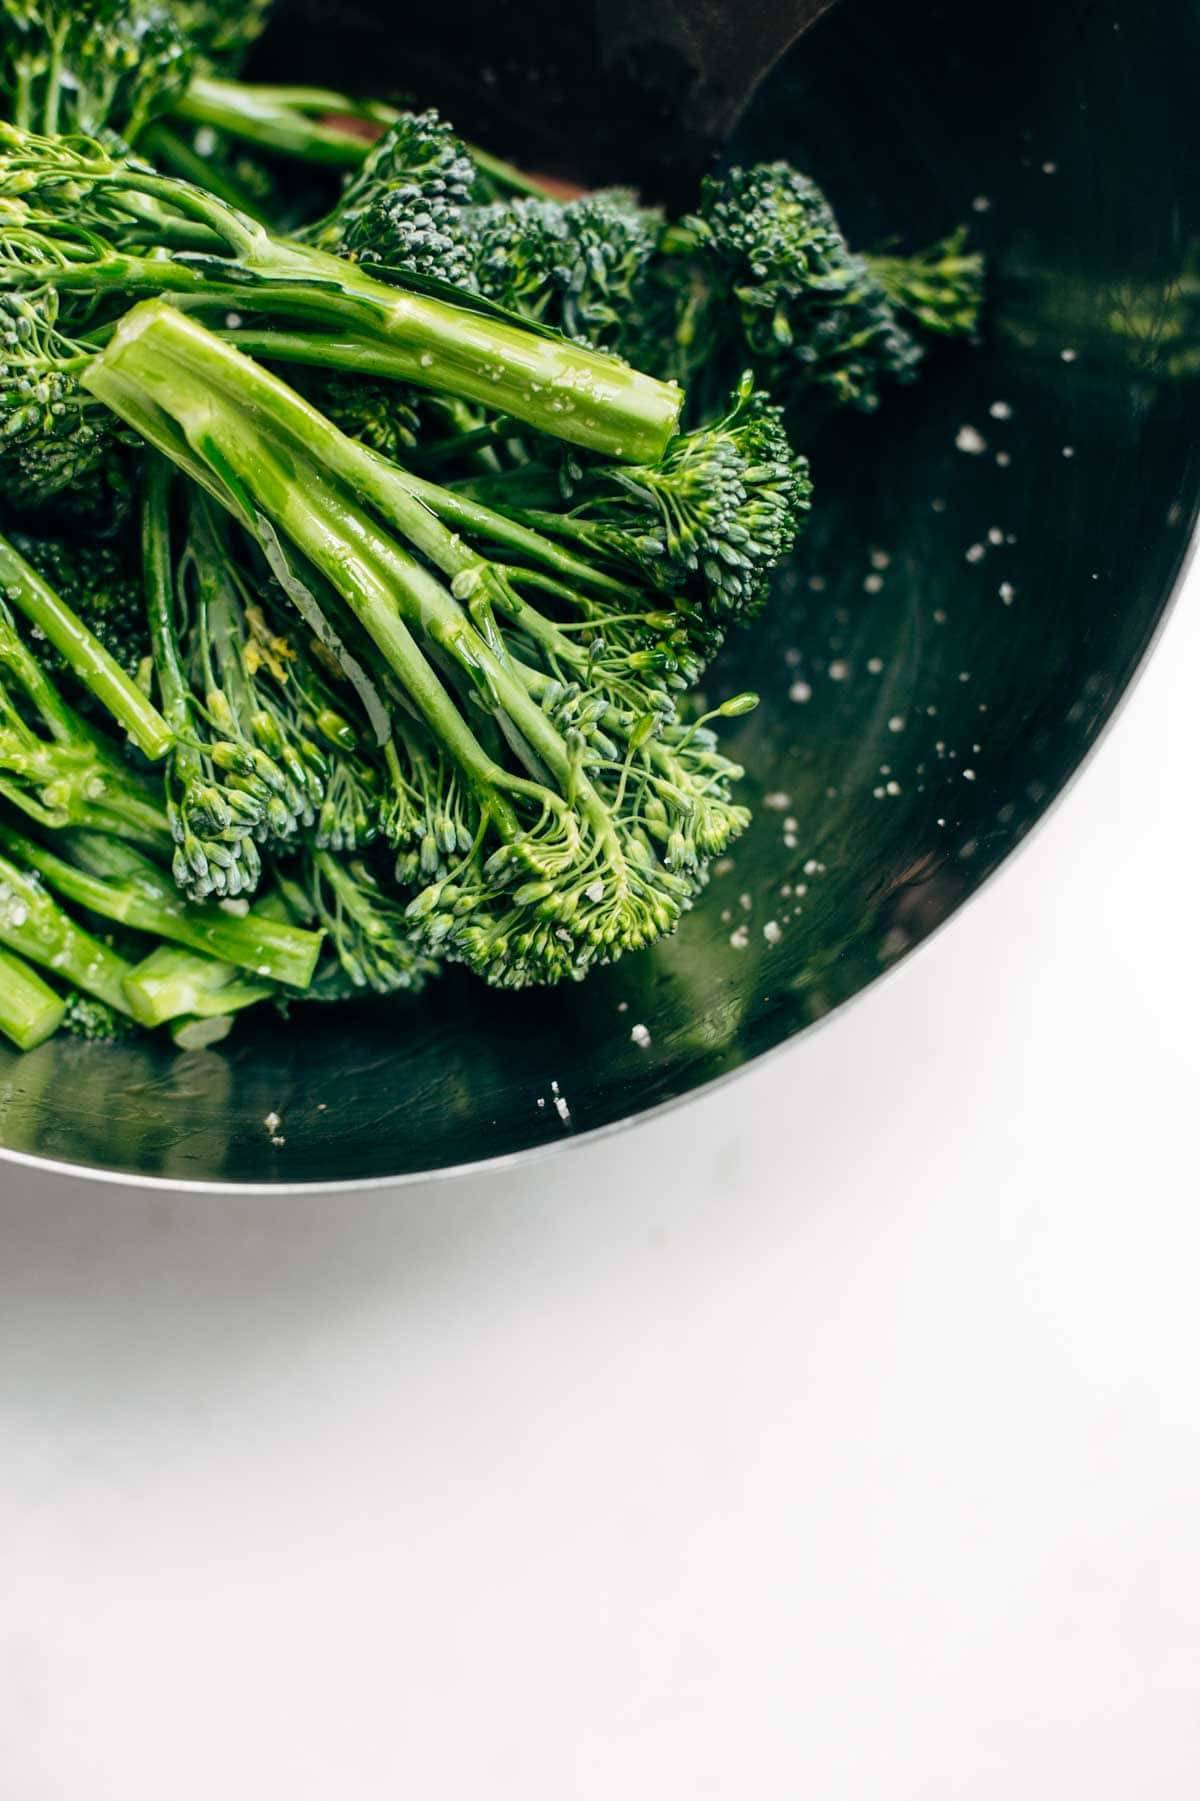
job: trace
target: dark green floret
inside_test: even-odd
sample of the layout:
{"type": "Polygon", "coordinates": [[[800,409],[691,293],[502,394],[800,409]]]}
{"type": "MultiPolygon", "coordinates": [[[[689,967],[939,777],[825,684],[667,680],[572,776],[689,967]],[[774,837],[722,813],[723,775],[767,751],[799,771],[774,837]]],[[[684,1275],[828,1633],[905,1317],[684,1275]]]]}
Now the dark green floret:
{"type": "Polygon", "coordinates": [[[62,1028],[72,1036],[89,1043],[110,1043],[128,1037],[137,1031],[136,1022],[112,1006],[93,996],[77,990],[67,994],[62,1028]]]}
{"type": "Polygon", "coordinates": [[[48,133],[95,135],[107,129],[131,141],[151,118],[170,109],[188,87],[196,56],[170,5],[154,0],[2,0],[0,7],[0,103],[5,117],[20,128],[48,133]]]}
{"type": "Polygon", "coordinates": [[[663,272],[674,321],[672,367],[682,380],[708,378],[731,359],[749,368],[781,405],[799,405],[810,391],[825,392],[838,402],[870,410],[878,404],[882,382],[911,380],[921,357],[919,346],[897,317],[886,290],[865,259],[852,253],[823,194],[810,179],[783,162],[734,169],[704,182],[699,210],[666,232],[662,248],[678,263],[663,272]]]}
{"type": "Polygon", "coordinates": [[[470,209],[461,230],[472,255],[473,277],[481,292],[516,312],[599,346],[627,351],[630,321],[642,304],[639,294],[662,229],[661,215],[641,208],[626,191],[611,189],[566,202],[529,198],[470,209]]]}
{"type": "Polygon", "coordinates": [[[965,226],[926,250],[905,256],[894,253],[872,255],[868,260],[871,272],[884,289],[893,306],[914,329],[932,338],[966,338],[977,332],[983,299],[984,263],[981,254],[968,250],[965,226]]]}
{"type": "Polygon", "coordinates": [[[367,265],[381,265],[390,270],[431,277],[462,287],[471,285],[472,249],[462,229],[462,212],[475,182],[475,168],[463,144],[434,111],[401,115],[369,152],[360,169],[351,176],[332,215],[303,234],[312,244],[367,265]]]}

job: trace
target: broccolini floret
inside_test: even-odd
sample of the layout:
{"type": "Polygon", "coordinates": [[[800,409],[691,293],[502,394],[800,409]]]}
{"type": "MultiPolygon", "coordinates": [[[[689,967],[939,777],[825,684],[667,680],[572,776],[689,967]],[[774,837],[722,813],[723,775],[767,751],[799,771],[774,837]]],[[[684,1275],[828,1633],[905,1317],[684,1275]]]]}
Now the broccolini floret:
{"type": "Polygon", "coordinates": [[[568,202],[530,198],[469,209],[457,228],[479,292],[517,312],[604,348],[631,349],[631,323],[642,307],[641,290],[661,235],[662,217],[638,206],[633,196],[622,190],[596,192],[568,202]]]}
{"type": "Polygon", "coordinates": [[[969,337],[977,330],[983,298],[984,267],[982,255],[967,249],[967,230],[962,227],[926,250],[905,256],[890,251],[868,257],[869,269],[882,286],[896,311],[917,331],[935,339],[969,337]]]}
{"type": "Polygon", "coordinates": [[[302,235],[310,242],[352,260],[420,276],[429,276],[460,287],[471,286],[473,254],[462,226],[462,212],[475,182],[475,166],[462,143],[434,111],[401,115],[371,149],[360,167],[348,181],[333,213],[302,235]]]}
{"type": "Polygon", "coordinates": [[[555,539],[568,540],[615,569],[636,570],[648,584],[692,604],[717,627],[734,618],[749,619],[765,600],[772,572],[792,549],[812,500],[807,460],[791,449],[780,412],[746,375],[740,383],[731,410],[712,424],[678,436],[661,461],[644,467],[568,462],[556,482],[567,502],[565,510],[547,511],[554,476],[536,467],[466,484],[467,491],[481,496],[555,539]]]}
{"type": "Polygon", "coordinates": [[[110,1043],[129,1036],[136,1031],[136,1023],[124,1013],[94,996],[75,989],[67,995],[65,1013],[62,1023],[63,1029],[72,1036],[89,1043],[110,1043]]]}
{"type": "Polygon", "coordinates": [[[709,381],[723,370],[748,366],[779,403],[791,407],[816,390],[842,403],[870,410],[879,403],[881,382],[912,380],[920,358],[920,347],[898,319],[884,287],[863,257],[851,253],[825,197],[814,183],[784,162],[734,169],[703,182],[699,209],[666,231],[657,322],[667,327],[668,365],[682,381],[709,381]]]}
{"type": "MultiPolygon", "coordinates": [[[[58,296],[51,287],[26,291],[0,291],[0,481],[9,506],[35,509],[67,489],[92,479],[115,454],[117,437],[112,416],[80,387],[78,377],[91,352],[58,329],[58,296]]],[[[18,230],[7,232],[4,213],[0,210],[0,253],[20,257],[25,246],[18,230]]]]}
{"type": "Polygon", "coordinates": [[[305,858],[296,880],[313,921],[326,931],[330,948],[351,987],[384,995],[400,992],[419,992],[436,969],[436,964],[422,947],[420,929],[408,915],[403,896],[387,890],[364,860],[344,862],[319,849],[305,858]]]}
{"type": "Polygon", "coordinates": [[[170,5],[158,0],[2,0],[0,7],[0,99],[5,117],[20,128],[53,134],[113,132],[131,141],[151,117],[170,109],[189,85],[195,54],[170,5]]]}

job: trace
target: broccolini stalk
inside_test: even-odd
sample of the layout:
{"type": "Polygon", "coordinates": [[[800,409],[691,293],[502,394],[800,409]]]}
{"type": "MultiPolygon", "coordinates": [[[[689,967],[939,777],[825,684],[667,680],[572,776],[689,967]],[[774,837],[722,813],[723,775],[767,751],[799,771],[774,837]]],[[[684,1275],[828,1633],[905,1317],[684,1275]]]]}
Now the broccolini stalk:
{"type": "Polygon", "coordinates": [[[268,224],[268,216],[260,196],[250,191],[248,185],[214,158],[201,155],[192,144],[158,120],[138,138],[139,151],[145,152],[163,171],[195,183],[252,218],[268,224]]]}
{"type": "Polygon", "coordinates": [[[219,130],[258,147],[320,165],[349,170],[358,168],[370,152],[374,135],[384,130],[397,115],[391,107],[355,101],[335,91],[312,87],[248,83],[202,74],[195,76],[174,109],[178,117],[219,130]],[[374,130],[354,129],[335,120],[354,121],[374,130]]]}
{"type": "MultiPolygon", "coordinates": [[[[375,138],[403,116],[395,109],[381,102],[356,100],[338,92],[319,88],[247,83],[202,74],[196,75],[175,108],[178,115],[195,123],[208,125],[250,144],[311,163],[350,171],[358,169],[370,154],[375,138]]],[[[546,190],[514,166],[472,145],[468,153],[487,191],[493,195],[540,195],[546,190]]]]}
{"type": "Polygon", "coordinates": [[[160,852],[171,845],[167,821],[155,792],[118,756],[117,747],[104,741],[65,701],[48,672],[20,639],[7,607],[0,601],[0,794],[38,823],[51,829],[71,825],[121,832],[160,852]]]}
{"type": "MultiPolygon", "coordinates": [[[[706,725],[680,726],[665,688],[620,639],[623,616],[610,614],[616,648],[578,646],[569,631],[523,601],[508,573],[447,527],[387,462],[344,437],[282,382],[162,302],[148,302],[126,317],[86,377],[90,389],[201,482],[252,530],[278,532],[333,586],[373,640],[433,746],[435,762],[457,765],[469,803],[453,837],[470,840],[409,906],[429,946],[466,961],[492,981],[512,985],[571,977],[672,930],[703,879],[704,863],[744,827],[748,815],[729,801],[728,785],[740,772],[718,754],[706,725]]],[[[743,695],[720,710],[741,713],[754,701],[743,695]]]]}
{"type": "Polygon", "coordinates": [[[31,852],[38,848],[7,827],[0,827],[0,844],[16,861],[0,853],[0,943],[19,956],[52,971],[55,975],[126,1015],[130,1011],[122,983],[132,967],[123,957],[78,925],[57,903],[31,871],[31,852]]]}
{"type": "MultiPolygon", "coordinates": [[[[53,1035],[63,1023],[67,1005],[22,958],[0,948],[0,1031],[21,1051],[29,1051],[53,1035]]],[[[6,904],[0,899],[0,911],[6,904]]]]}
{"type": "MultiPolygon", "coordinates": [[[[245,968],[263,979],[303,990],[310,982],[321,946],[321,935],[251,913],[239,918],[221,907],[184,901],[167,875],[133,849],[108,836],[78,831],[61,835],[62,856],[0,824],[0,851],[36,872],[64,898],[104,918],[245,968]]],[[[121,958],[116,1000],[107,992],[100,996],[129,1013],[123,982],[131,970],[121,958]]],[[[88,986],[72,970],[67,972],[80,987],[88,986]]],[[[0,881],[7,870],[0,866],[0,881]]]]}
{"type": "Polygon", "coordinates": [[[172,744],[173,734],[166,720],[82,621],[6,538],[0,535],[0,594],[52,644],[84,687],[103,705],[112,718],[146,756],[153,760],[163,757],[172,744]]]}
{"type": "Polygon", "coordinates": [[[233,965],[174,944],[161,944],[135,965],[125,979],[125,993],[134,1019],[147,1029],[180,1019],[227,1017],[271,997],[277,990],[269,983],[248,979],[233,965]]]}
{"type": "Polygon", "coordinates": [[[387,349],[404,379],[508,413],[551,435],[620,459],[641,463],[658,457],[674,433],[683,397],[679,390],[608,357],[554,336],[524,330],[504,318],[405,287],[405,275],[389,270],[398,286],[375,278],[359,266],[314,247],[275,237],[256,221],[188,182],[169,177],[85,139],[50,140],[0,125],[0,185],[13,195],[0,230],[0,286],[55,293],[87,311],[100,296],[175,293],[183,305],[303,321],[317,338],[330,334],[330,366],[337,366],[336,333],[349,333],[387,349]]]}

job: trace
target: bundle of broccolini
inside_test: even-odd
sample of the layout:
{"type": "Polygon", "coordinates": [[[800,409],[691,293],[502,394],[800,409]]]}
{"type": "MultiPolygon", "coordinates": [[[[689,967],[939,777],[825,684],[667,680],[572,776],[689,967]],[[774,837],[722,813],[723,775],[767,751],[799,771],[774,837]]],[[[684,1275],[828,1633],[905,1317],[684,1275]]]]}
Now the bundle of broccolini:
{"type": "Polygon", "coordinates": [[[268,9],[195,0],[0,0],[0,1033],[26,1049],[63,1027],[93,1037],[168,1027],[183,1046],[215,1042],[240,1012],[267,1003],[417,991],[449,960],[512,988],[571,979],[673,931],[748,818],[714,724],[755,704],[743,694],[706,713],[692,699],[729,626],[753,619],[811,506],[808,465],[788,434],[807,430],[818,400],[874,408],[887,381],[911,378],[927,338],[974,330],[981,268],[957,235],[917,258],[854,255],[817,187],[782,163],[706,180],[692,214],[670,221],[622,191],[555,201],[516,169],[463,143],[440,119],[317,91],[245,85],[236,72],[268,9]],[[340,197],[314,206],[321,168],[344,171],[340,197]]]}

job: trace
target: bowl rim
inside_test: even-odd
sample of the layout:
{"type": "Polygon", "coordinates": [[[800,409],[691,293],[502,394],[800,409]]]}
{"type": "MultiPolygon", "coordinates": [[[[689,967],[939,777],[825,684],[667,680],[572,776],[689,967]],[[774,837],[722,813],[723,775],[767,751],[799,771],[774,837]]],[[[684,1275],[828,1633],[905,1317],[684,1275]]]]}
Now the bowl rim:
{"type": "Polygon", "coordinates": [[[1134,668],[1102,726],[1054,796],[1020,840],[960,903],[912,948],[819,1019],[694,1088],[601,1125],[568,1133],[548,1143],[422,1171],[327,1180],[241,1181],[204,1178],[181,1178],[116,1170],[19,1151],[0,1144],[0,1165],[75,1178],[81,1182],[176,1195],[240,1196],[347,1195],[405,1189],[542,1166],[583,1146],[592,1146],[690,1106],[792,1052],[826,1026],[834,1024],[932,945],[983,893],[1008,872],[1029,843],[1039,835],[1105,746],[1156,652],[1185,587],[1200,567],[1200,484],[1198,480],[1188,529],[1153,629],[1134,668]]]}

